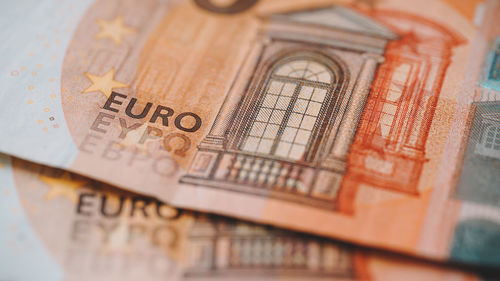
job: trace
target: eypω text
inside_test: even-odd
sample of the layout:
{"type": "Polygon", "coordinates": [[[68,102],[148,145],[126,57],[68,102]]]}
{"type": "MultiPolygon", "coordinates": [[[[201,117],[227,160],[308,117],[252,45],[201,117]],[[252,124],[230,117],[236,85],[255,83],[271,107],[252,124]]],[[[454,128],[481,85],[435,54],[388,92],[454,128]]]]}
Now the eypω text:
{"type": "Polygon", "coordinates": [[[198,114],[191,112],[182,112],[178,113],[170,107],[149,102],[139,105],[137,98],[130,98],[124,94],[113,92],[109,97],[93,122],[88,133],[80,144],[79,149],[85,153],[99,156],[103,159],[113,161],[119,161],[129,166],[139,165],[151,167],[152,172],[168,177],[177,171],[177,165],[170,153],[183,158],[192,145],[189,135],[198,131],[202,125],[202,120],[198,114]],[[127,145],[131,144],[143,146],[150,140],[160,144],[153,153],[135,148],[126,150],[125,139],[135,130],[134,137],[126,141],[127,145]],[[109,135],[113,124],[120,128],[118,135],[109,135]],[[173,132],[165,133],[161,128],[174,128],[173,132]]]}

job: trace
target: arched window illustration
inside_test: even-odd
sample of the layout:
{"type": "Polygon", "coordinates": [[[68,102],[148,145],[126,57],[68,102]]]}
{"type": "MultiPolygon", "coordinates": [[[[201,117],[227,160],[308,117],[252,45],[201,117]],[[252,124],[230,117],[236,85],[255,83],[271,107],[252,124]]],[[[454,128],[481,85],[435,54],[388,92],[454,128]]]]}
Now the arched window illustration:
{"type": "Polygon", "coordinates": [[[313,139],[313,134],[320,121],[320,113],[329,98],[327,94],[334,83],[334,75],[330,67],[321,62],[321,58],[304,56],[286,58],[279,61],[267,74],[265,86],[259,91],[259,99],[253,118],[240,143],[240,149],[247,152],[270,155],[291,160],[303,160],[313,139]]]}

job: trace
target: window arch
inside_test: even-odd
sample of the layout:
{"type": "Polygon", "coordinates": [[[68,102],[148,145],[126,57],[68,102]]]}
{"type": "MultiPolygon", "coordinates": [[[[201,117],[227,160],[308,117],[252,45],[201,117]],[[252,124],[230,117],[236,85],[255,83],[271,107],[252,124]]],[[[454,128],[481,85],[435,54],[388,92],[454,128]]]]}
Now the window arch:
{"type": "Polygon", "coordinates": [[[259,99],[251,121],[243,136],[240,149],[247,152],[270,155],[292,160],[303,160],[307,150],[312,141],[314,130],[318,123],[322,109],[329,99],[327,94],[335,82],[336,78],[332,69],[317,56],[302,55],[282,59],[272,68],[266,76],[266,81],[258,94],[259,99]]]}

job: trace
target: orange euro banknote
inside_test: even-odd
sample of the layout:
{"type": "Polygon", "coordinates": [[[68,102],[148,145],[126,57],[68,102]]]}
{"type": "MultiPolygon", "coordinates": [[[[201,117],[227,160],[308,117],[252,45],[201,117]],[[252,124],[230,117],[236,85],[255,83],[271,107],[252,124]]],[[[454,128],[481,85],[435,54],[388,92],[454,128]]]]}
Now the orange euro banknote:
{"type": "Polygon", "coordinates": [[[0,155],[0,178],[2,182],[0,189],[0,210],[3,215],[9,214],[8,219],[0,220],[0,263],[0,280],[213,280],[333,280],[337,281],[372,280],[389,281],[414,280],[439,281],[443,280],[470,281],[488,280],[489,274],[479,274],[385,253],[365,249],[314,236],[299,234],[267,226],[262,226],[227,218],[177,210],[153,198],[122,191],[95,181],[63,171],[0,155]]]}
{"type": "Polygon", "coordinates": [[[500,266],[500,93],[499,1],[428,0],[424,1],[237,0],[44,1],[22,0],[2,3],[2,38],[7,38],[1,49],[0,151],[32,161],[73,171],[136,192],[152,196],[174,206],[210,212],[429,258],[500,266]]]}

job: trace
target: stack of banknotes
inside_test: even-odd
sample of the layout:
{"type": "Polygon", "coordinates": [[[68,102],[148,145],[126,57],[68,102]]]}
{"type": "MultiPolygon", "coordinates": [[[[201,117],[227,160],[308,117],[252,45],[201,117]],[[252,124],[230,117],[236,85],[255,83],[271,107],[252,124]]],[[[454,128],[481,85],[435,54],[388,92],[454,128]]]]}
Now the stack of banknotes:
{"type": "Polygon", "coordinates": [[[0,196],[0,280],[376,280],[387,281],[416,280],[500,280],[500,0],[28,0],[0,2],[0,196]]]}

